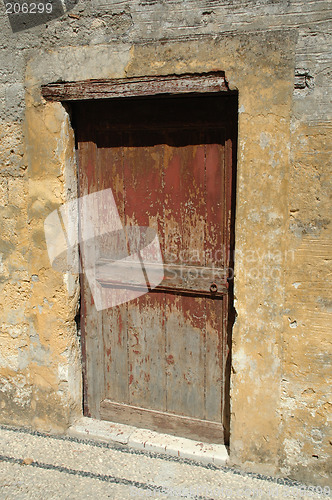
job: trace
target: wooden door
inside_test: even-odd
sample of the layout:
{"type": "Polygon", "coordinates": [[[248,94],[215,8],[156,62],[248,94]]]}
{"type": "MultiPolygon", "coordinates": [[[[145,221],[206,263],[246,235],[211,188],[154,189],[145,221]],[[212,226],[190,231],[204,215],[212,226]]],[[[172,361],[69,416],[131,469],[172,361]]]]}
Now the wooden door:
{"type": "Polygon", "coordinates": [[[166,97],[118,99],[75,104],[74,110],[79,166],[79,196],[111,188],[123,226],[149,226],[157,231],[163,255],[165,279],[156,289],[129,302],[97,312],[85,275],[81,281],[81,315],[84,373],[84,406],[86,415],[111,421],[120,422],[211,442],[224,442],[225,404],[228,373],[226,367],[229,348],[227,338],[229,299],[227,278],[230,260],[231,190],[235,103],[231,98],[208,96],[201,97],[166,97]]]}

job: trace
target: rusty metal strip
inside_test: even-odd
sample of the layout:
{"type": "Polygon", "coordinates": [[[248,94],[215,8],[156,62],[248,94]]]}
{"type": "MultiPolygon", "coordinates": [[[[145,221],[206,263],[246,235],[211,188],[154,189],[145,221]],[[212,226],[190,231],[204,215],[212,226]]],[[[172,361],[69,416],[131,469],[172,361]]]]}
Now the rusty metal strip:
{"type": "MultiPolygon", "coordinates": [[[[218,298],[222,297],[228,293],[228,289],[226,285],[221,286],[217,291],[213,291],[198,289],[193,290],[188,288],[180,287],[165,286],[161,284],[154,288],[149,289],[149,293],[157,292],[161,292],[179,294],[189,295],[197,297],[197,296],[201,296],[214,298],[218,298]]],[[[143,292],[147,290],[147,286],[143,284],[136,284],[116,282],[115,281],[98,279],[97,281],[102,287],[109,288],[131,290],[136,290],[139,292],[143,292]]]]}

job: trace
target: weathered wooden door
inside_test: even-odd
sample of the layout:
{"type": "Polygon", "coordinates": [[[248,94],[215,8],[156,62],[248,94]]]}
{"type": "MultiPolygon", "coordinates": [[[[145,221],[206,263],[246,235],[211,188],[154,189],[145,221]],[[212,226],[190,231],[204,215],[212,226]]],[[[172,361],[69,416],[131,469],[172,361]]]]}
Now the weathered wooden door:
{"type": "Polygon", "coordinates": [[[227,325],[229,305],[228,286],[228,269],[230,258],[231,190],[235,103],[230,97],[208,95],[203,97],[166,97],[118,99],[75,104],[74,110],[79,166],[79,184],[80,196],[111,187],[123,226],[149,226],[156,230],[160,241],[165,269],[165,279],[158,288],[130,302],[97,312],[85,276],[81,280],[84,374],[84,398],[85,414],[98,418],[140,426],[211,442],[223,442],[225,421],[224,410],[227,373],[226,364],[229,348],[227,340],[227,325]]]}

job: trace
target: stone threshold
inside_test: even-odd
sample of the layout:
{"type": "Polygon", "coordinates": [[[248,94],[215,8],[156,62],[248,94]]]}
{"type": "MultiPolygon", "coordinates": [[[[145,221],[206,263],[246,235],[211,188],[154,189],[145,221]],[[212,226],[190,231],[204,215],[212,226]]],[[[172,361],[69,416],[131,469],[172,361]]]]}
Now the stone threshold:
{"type": "Polygon", "coordinates": [[[73,437],[125,445],[135,450],[159,453],[170,456],[193,460],[203,464],[212,464],[218,466],[226,466],[229,456],[225,445],[205,443],[188,439],[160,433],[128,425],[98,420],[86,417],[81,417],[68,429],[67,434],[73,437]]]}

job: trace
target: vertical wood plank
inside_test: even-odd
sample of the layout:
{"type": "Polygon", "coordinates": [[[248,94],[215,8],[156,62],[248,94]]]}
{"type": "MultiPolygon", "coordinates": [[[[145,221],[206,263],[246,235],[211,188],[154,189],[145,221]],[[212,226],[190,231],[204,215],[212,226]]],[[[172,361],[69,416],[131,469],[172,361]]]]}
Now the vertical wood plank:
{"type": "MultiPolygon", "coordinates": [[[[82,291],[81,289],[82,312],[83,314],[82,321],[84,332],[84,339],[85,357],[84,364],[86,401],[84,402],[87,414],[95,418],[100,418],[100,401],[105,397],[104,382],[104,368],[102,334],[102,311],[98,312],[94,306],[94,301],[86,278],[83,272],[81,276],[82,291]]],[[[79,141],[78,153],[79,167],[79,193],[81,197],[96,191],[98,187],[96,181],[96,163],[97,149],[93,134],[89,134],[92,140],[85,140],[79,141]]],[[[89,127],[90,120],[83,114],[83,119],[86,127],[89,127]]],[[[81,255],[83,263],[85,258],[84,251],[84,246],[81,245],[81,255]]],[[[87,129],[81,131],[86,133],[87,129]]]]}
{"type": "MultiPolygon", "coordinates": [[[[143,406],[147,408],[164,410],[166,406],[165,375],[164,294],[151,292],[128,303],[128,345],[129,379],[129,399],[131,404],[143,406]]],[[[163,245],[163,202],[162,179],[163,171],[162,167],[163,149],[156,139],[153,141],[151,132],[147,134],[132,132],[129,137],[129,146],[124,149],[125,208],[126,224],[136,226],[149,226],[156,230],[162,247],[163,245]],[[157,145],[146,145],[157,141],[157,145]]]]}
{"type": "MultiPolygon", "coordinates": [[[[120,304],[103,311],[103,336],[102,340],[104,347],[104,372],[106,397],[112,400],[124,403],[129,403],[128,388],[128,381],[129,377],[128,370],[127,341],[127,304],[120,304]]],[[[122,134],[115,131],[109,133],[98,131],[98,176],[100,189],[112,189],[114,199],[122,225],[125,226],[124,203],[123,155],[122,134]]],[[[102,256],[114,259],[123,257],[123,253],[126,249],[124,233],[107,234],[100,243],[102,256]]],[[[107,220],[107,213],[103,214],[107,220]]]]}
{"type": "MultiPolygon", "coordinates": [[[[234,230],[235,228],[235,199],[233,199],[233,181],[235,180],[236,150],[236,142],[237,130],[236,123],[232,122],[228,122],[227,134],[225,130],[225,228],[224,243],[226,247],[226,265],[234,267],[233,257],[230,252],[234,250],[235,238],[234,230]],[[234,202],[234,208],[231,207],[234,202]]],[[[231,363],[231,348],[232,328],[235,318],[233,304],[233,283],[231,280],[229,292],[225,298],[223,306],[223,329],[224,333],[223,358],[225,376],[223,386],[223,412],[222,421],[225,433],[225,443],[229,443],[230,431],[230,385],[231,363]]]]}
{"type": "MultiPolygon", "coordinates": [[[[205,248],[206,252],[206,265],[222,268],[225,262],[224,236],[224,207],[225,203],[224,180],[224,146],[220,144],[224,142],[223,135],[220,131],[219,143],[206,144],[206,185],[207,215],[205,248]]],[[[223,391],[224,375],[223,352],[224,345],[223,340],[224,335],[223,328],[223,300],[206,299],[207,315],[207,322],[206,351],[207,355],[206,372],[206,419],[221,421],[222,417],[223,391]]]]}
{"type": "MultiPolygon", "coordinates": [[[[172,256],[175,263],[184,264],[201,264],[204,257],[205,194],[204,159],[204,146],[195,146],[191,145],[192,138],[190,133],[184,135],[182,131],[181,137],[189,144],[174,148],[165,146],[165,203],[165,247],[172,256]]],[[[190,297],[183,295],[169,295],[167,299],[166,314],[166,344],[167,374],[167,411],[194,417],[204,418],[205,396],[205,375],[204,371],[205,359],[205,299],[190,297]]]]}

